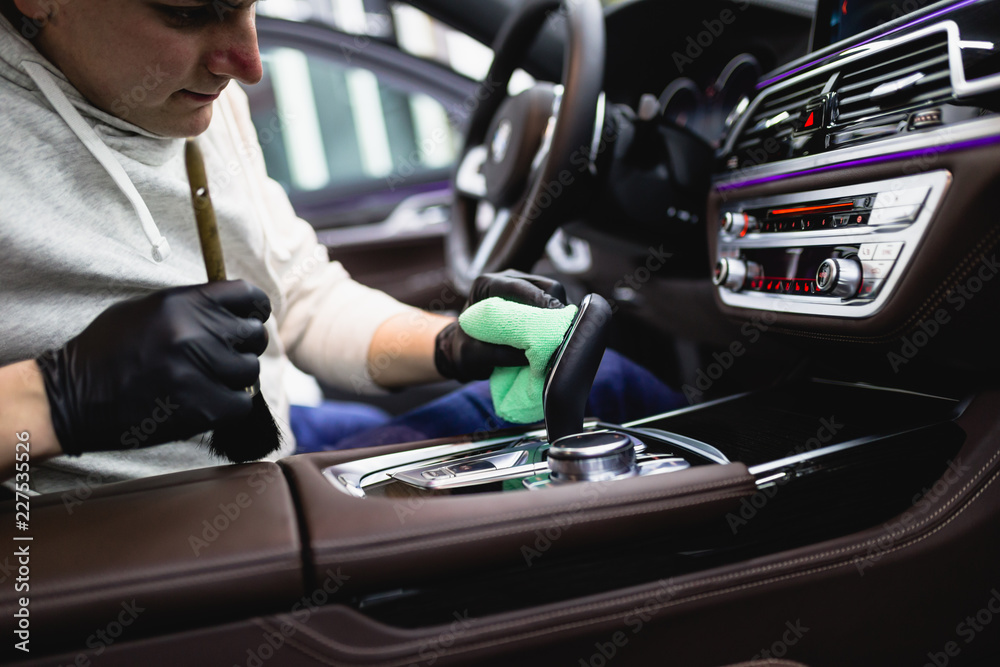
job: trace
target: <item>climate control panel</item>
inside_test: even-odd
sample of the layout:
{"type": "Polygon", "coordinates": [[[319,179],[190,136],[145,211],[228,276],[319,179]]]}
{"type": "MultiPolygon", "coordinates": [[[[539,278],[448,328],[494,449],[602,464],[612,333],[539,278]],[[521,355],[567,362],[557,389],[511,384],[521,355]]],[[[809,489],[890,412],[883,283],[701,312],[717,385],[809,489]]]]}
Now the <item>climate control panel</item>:
{"type": "Polygon", "coordinates": [[[899,283],[927,228],[952,177],[944,170],[883,181],[727,203],[720,212],[718,223],[714,280],[722,302],[732,306],[793,313],[861,318],[872,315],[881,308],[899,283]]]}

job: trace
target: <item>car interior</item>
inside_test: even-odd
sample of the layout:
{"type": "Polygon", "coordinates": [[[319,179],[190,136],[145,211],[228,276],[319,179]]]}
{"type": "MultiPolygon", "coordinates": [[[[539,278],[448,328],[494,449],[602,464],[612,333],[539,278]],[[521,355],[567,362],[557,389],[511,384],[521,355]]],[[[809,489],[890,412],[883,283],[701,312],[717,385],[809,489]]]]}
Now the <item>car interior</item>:
{"type": "MultiPolygon", "coordinates": [[[[31,654],[3,645],[3,662],[22,665],[586,665],[996,665],[1000,650],[1000,486],[1000,355],[994,318],[1000,303],[999,226],[989,197],[1000,190],[1000,0],[704,0],[693,4],[646,0],[415,0],[368,4],[367,24],[353,33],[321,21],[258,17],[265,81],[247,91],[270,174],[352,276],[414,305],[441,312],[458,311],[476,275],[510,268],[544,273],[562,280],[579,311],[546,372],[543,423],[431,441],[298,455],[276,461],[210,468],[32,497],[31,592],[17,594],[15,547],[0,557],[0,608],[9,619],[30,600],[31,654]],[[621,425],[586,414],[586,399],[602,356],[609,347],[650,369],[686,398],[686,407],[621,425]],[[492,47],[488,70],[475,77],[402,47],[379,17],[414,18],[492,47]],[[373,129],[358,119],[361,98],[376,104],[386,122],[373,129]]],[[[371,399],[397,413],[457,386],[446,383],[371,399]]],[[[5,534],[14,535],[16,502],[0,503],[5,534]]],[[[357,399],[324,386],[326,397],[357,399]]]]}

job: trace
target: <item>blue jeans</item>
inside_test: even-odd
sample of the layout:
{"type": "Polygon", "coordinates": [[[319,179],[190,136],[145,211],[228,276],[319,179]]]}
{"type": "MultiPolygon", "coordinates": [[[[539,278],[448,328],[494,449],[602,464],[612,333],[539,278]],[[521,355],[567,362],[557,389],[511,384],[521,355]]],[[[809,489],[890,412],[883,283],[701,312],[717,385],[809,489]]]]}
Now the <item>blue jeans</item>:
{"type": "MultiPolygon", "coordinates": [[[[516,425],[500,419],[494,411],[488,381],[469,383],[460,389],[398,417],[392,418],[384,411],[362,404],[329,402],[315,408],[292,406],[291,426],[298,442],[297,453],[328,450],[348,449],[469,434],[485,434],[516,425]]],[[[673,391],[647,370],[609,349],[602,360],[588,400],[587,415],[597,417],[606,422],[621,423],[688,405],[683,394],[673,391]]]]}

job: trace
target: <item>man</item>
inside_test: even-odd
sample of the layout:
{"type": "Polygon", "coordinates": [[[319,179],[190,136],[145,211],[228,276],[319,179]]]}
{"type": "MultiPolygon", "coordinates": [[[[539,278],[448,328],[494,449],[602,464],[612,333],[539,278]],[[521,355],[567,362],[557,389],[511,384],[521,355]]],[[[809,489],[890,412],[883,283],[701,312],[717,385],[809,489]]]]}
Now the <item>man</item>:
{"type": "MultiPolygon", "coordinates": [[[[178,442],[250,412],[244,388],[257,379],[285,434],[286,444],[274,457],[293,452],[282,380],[290,362],[330,384],[372,391],[453,377],[464,381],[486,377],[495,365],[525,364],[522,352],[469,339],[451,318],[418,311],[353,281],[338,263],[329,263],[310,226],[296,217],[279,185],[268,179],[243,93],[231,81],[252,85],[262,77],[252,1],[152,0],[0,0],[0,147],[2,207],[0,211],[0,292],[5,303],[0,337],[0,405],[0,433],[30,432],[33,462],[54,456],[31,476],[37,492],[60,490],[86,474],[110,481],[218,464],[197,441],[178,442]],[[226,186],[212,189],[231,282],[206,285],[184,170],[182,137],[199,135],[209,175],[227,174],[226,186]],[[75,456],[95,448],[128,450],[75,456]]],[[[480,282],[480,296],[504,296],[542,307],[562,306],[541,283],[503,277],[480,282]]],[[[420,416],[420,423],[445,423],[449,408],[438,409],[420,416]]],[[[5,473],[9,474],[14,440],[3,435],[5,473]]]]}

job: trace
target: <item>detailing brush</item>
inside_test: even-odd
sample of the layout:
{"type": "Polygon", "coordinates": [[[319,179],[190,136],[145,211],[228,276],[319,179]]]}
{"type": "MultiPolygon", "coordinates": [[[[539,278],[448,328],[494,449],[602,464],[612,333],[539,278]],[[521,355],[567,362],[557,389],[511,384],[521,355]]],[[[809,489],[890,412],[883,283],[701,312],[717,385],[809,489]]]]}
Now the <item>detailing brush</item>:
{"type": "MultiPolygon", "coordinates": [[[[281,434],[261,391],[259,379],[254,385],[245,389],[253,398],[252,410],[249,416],[241,421],[222,424],[215,428],[207,443],[213,453],[236,463],[241,463],[258,460],[278,449],[281,444],[281,434]]],[[[225,264],[214,209],[211,202],[203,157],[195,139],[187,139],[185,153],[187,171],[203,257],[209,282],[226,281],[225,264]]]]}

